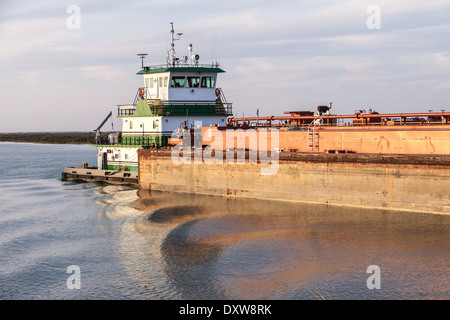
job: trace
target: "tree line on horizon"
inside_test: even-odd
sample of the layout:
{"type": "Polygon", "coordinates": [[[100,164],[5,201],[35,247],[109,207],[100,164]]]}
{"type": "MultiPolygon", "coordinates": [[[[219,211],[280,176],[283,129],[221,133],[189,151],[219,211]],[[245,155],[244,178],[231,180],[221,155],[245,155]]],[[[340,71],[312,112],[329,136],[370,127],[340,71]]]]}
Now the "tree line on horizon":
{"type": "Polygon", "coordinates": [[[95,136],[95,132],[26,132],[22,133],[0,133],[0,141],[6,142],[22,142],[45,143],[50,143],[65,144],[69,143],[80,144],[90,144],[94,143],[95,136]]]}

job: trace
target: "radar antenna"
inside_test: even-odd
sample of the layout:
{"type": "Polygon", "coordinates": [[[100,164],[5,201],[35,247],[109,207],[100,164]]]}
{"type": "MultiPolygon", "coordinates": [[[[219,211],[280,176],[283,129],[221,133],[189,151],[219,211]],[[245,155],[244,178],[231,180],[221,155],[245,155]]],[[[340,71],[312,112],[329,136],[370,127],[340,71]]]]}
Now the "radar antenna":
{"type": "Polygon", "coordinates": [[[139,54],[136,55],[139,56],[141,60],[141,64],[143,70],[144,69],[144,65],[143,62],[144,58],[149,54],[143,53],[139,54]]]}

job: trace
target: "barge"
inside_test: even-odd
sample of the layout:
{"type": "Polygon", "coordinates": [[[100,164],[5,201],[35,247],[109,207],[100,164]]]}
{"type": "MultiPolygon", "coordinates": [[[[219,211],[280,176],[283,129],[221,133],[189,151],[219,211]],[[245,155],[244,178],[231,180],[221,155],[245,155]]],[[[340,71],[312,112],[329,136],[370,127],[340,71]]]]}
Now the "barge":
{"type": "Polygon", "coordinates": [[[233,117],[232,103],[228,102],[223,91],[218,85],[218,75],[224,72],[217,62],[202,65],[191,44],[188,48],[188,56],[175,57],[175,42],[183,34],[175,32],[171,23],[170,46],[165,64],[144,66],[145,53],[137,55],[142,59],[141,69],[136,73],[143,77],[143,87],[138,88],[132,103],[117,106],[117,117],[122,120],[122,131],[101,133],[102,126],[112,113],[98,126],[95,142],[98,152],[97,166],[67,167],[62,174],[62,180],[98,181],[134,185],[141,189],[167,190],[229,196],[249,196],[281,200],[315,202],[324,204],[353,205],[450,213],[450,112],[394,113],[379,113],[374,110],[355,110],[354,114],[343,115],[333,114],[332,103],[315,107],[311,110],[287,111],[282,115],[266,117],[233,117]],[[258,168],[264,160],[279,161],[278,175],[265,177],[258,168]]]}

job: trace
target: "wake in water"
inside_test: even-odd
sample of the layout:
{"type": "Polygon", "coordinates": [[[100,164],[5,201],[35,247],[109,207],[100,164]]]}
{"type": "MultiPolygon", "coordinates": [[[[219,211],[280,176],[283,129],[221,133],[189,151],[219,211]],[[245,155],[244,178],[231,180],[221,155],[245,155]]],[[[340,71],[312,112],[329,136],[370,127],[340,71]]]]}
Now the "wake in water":
{"type": "Polygon", "coordinates": [[[447,297],[440,280],[446,277],[447,256],[423,256],[421,251],[427,251],[430,243],[443,249],[449,244],[441,241],[449,229],[448,218],[429,216],[415,227],[419,230],[433,228],[433,233],[423,234],[424,238],[417,244],[417,233],[413,236],[408,231],[409,221],[418,215],[344,208],[333,208],[268,201],[241,199],[232,200],[219,197],[162,192],[134,191],[112,187],[101,191],[103,203],[109,207],[105,215],[109,217],[127,217],[121,229],[121,260],[129,275],[145,293],[153,297],[176,299],[354,299],[368,298],[372,299],[424,297],[447,297]],[[385,291],[373,291],[366,288],[367,266],[379,263],[385,271],[385,291]],[[402,270],[397,265],[403,261],[410,261],[411,256],[428,270],[428,276],[420,275],[428,280],[416,283],[418,278],[404,276],[418,272],[410,267],[402,270]],[[404,283],[396,281],[403,274],[404,283]],[[442,226],[440,219],[448,219],[442,226]],[[397,221],[391,225],[385,221],[397,221]]]}
{"type": "Polygon", "coordinates": [[[450,219],[446,216],[337,208],[245,199],[232,200],[219,197],[138,190],[124,186],[78,183],[63,183],[55,179],[19,180],[0,180],[0,201],[2,205],[0,217],[0,299],[328,299],[447,299],[450,219]],[[71,265],[78,265],[82,271],[82,289],[76,291],[66,289],[67,269],[71,265]],[[368,265],[378,265],[382,271],[382,290],[369,290],[366,285],[368,265]]]}
{"type": "Polygon", "coordinates": [[[103,206],[103,211],[102,209],[101,214],[105,215],[110,218],[117,218],[129,216],[133,216],[137,215],[142,212],[132,207],[131,203],[138,199],[136,189],[130,187],[117,185],[104,185],[94,190],[94,194],[97,194],[96,202],[103,206]]]}
{"type": "Polygon", "coordinates": [[[95,148],[88,146],[21,144],[0,144],[0,161],[10,164],[3,168],[0,189],[0,299],[296,299],[450,299],[448,285],[450,216],[444,216],[306,205],[246,199],[231,200],[218,197],[137,190],[124,186],[61,182],[59,178],[63,167],[70,165],[79,166],[85,161],[95,163],[98,157],[95,148]],[[381,270],[381,290],[369,290],[366,285],[368,265],[378,265],[381,270]],[[70,290],[67,286],[67,267],[75,264],[81,269],[81,290],[70,290]]]}

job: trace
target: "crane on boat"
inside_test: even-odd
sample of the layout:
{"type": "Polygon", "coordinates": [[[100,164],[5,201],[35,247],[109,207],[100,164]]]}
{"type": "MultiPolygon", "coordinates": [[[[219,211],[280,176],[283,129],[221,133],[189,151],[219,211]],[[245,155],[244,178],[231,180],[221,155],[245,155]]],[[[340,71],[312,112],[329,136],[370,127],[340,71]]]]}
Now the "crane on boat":
{"type": "Polygon", "coordinates": [[[100,130],[112,115],[112,111],[111,111],[98,127],[93,131],[96,132],[95,143],[96,144],[100,144],[100,130]]]}

